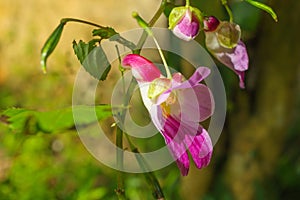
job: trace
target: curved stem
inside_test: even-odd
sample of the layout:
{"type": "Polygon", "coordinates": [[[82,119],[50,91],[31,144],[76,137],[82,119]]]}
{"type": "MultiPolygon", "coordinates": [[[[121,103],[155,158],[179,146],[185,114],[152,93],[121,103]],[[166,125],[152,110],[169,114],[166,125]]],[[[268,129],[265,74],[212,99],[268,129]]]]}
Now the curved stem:
{"type": "Polygon", "coordinates": [[[85,24],[93,26],[100,28],[104,28],[104,26],[98,25],[98,24],[83,20],[74,18],[63,18],[62,20],[61,18],[61,23],[66,24],[64,23],[71,22],[76,22],[85,24]]]}
{"type": "Polygon", "coordinates": [[[151,29],[148,25],[138,14],[139,13],[134,12],[132,15],[137,21],[139,25],[143,28],[145,33],[152,37],[156,45],[162,60],[167,74],[167,78],[172,78],[171,74],[166,61],[162,51],[153,33],[151,29]]]}
{"type": "Polygon", "coordinates": [[[225,8],[228,14],[230,19],[228,20],[231,22],[233,22],[233,15],[231,9],[229,8],[227,0],[221,0],[222,4],[225,8]]]}
{"type": "MultiPolygon", "coordinates": [[[[165,8],[167,1],[168,0],[162,0],[160,7],[158,9],[152,18],[149,22],[148,25],[148,27],[152,27],[156,22],[159,18],[163,12],[165,8]]],[[[136,54],[140,54],[141,49],[143,46],[148,36],[146,31],[143,31],[143,33],[136,46],[137,46],[136,50],[133,52],[136,54]]]]}
{"type": "Polygon", "coordinates": [[[152,36],[154,41],[157,47],[162,60],[166,71],[167,77],[168,78],[170,78],[171,80],[172,76],[167,63],[164,56],[162,51],[155,37],[154,36],[153,34],[152,36]]]}

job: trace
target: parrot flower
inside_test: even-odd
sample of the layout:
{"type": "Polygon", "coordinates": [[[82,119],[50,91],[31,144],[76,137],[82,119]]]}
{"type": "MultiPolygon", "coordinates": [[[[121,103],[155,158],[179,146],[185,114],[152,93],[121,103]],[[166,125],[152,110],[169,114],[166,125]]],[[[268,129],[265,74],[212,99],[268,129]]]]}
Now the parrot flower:
{"type": "Polygon", "coordinates": [[[248,68],[249,61],[247,52],[245,44],[240,40],[241,32],[239,25],[231,22],[224,21],[220,21],[216,18],[212,16],[205,18],[203,22],[204,24],[205,37],[205,41],[207,49],[211,52],[213,56],[226,66],[232,70],[238,75],[239,79],[239,84],[240,88],[245,88],[244,78],[245,76],[245,72],[248,68]]]}
{"type": "Polygon", "coordinates": [[[212,94],[210,90],[206,85],[199,83],[207,77],[210,73],[210,68],[202,67],[197,68],[193,75],[187,80],[184,79],[181,73],[174,73],[171,78],[164,77],[156,66],[152,62],[141,56],[136,54],[129,54],[123,58],[122,65],[126,68],[131,69],[134,78],[137,80],[141,94],[143,102],[151,117],[152,122],[163,136],[171,154],[176,161],[182,175],[185,176],[188,174],[190,163],[187,151],[189,151],[197,168],[201,169],[209,164],[212,154],[213,146],[209,134],[199,123],[212,115],[214,108],[214,102],[212,94]]]}
{"type": "Polygon", "coordinates": [[[181,39],[187,41],[189,41],[193,39],[198,35],[200,28],[200,23],[201,15],[200,11],[196,8],[189,6],[183,6],[179,7],[174,7],[169,16],[169,27],[176,36],[181,39]]]}

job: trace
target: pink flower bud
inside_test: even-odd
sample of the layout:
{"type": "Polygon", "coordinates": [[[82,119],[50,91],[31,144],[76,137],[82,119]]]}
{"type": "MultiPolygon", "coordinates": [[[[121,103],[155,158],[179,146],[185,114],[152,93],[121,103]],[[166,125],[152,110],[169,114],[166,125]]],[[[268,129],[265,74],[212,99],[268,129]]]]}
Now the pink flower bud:
{"type": "Polygon", "coordinates": [[[200,22],[201,16],[200,12],[197,8],[189,7],[177,7],[172,10],[170,15],[169,18],[169,27],[177,37],[186,41],[189,41],[193,39],[198,35],[200,28],[200,22]]]}
{"type": "Polygon", "coordinates": [[[204,22],[204,31],[213,31],[217,28],[220,23],[220,22],[216,17],[212,16],[208,17],[205,18],[203,24],[204,22]]]}

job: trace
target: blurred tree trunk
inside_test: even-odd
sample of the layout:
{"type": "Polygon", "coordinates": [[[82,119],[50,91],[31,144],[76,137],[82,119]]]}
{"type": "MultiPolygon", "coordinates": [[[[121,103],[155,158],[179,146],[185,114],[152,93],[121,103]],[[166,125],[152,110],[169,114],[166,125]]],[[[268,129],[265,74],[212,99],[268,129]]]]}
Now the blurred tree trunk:
{"type": "Polygon", "coordinates": [[[300,16],[300,1],[290,1],[274,0],[270,3],[279,16],[279,23],[274,23],[266,14],[260,27],[261,31],[257,32],[258,42],[254,50],[255,54],[251,56],[251,68],[249,76],[257,76],[257,80],[255,81],[254,94],[251,98],[248,92],[239,91],[236,100],[236,112],[232,113],[228,120],[231,138],[229,154],[224,173],[226,183],[231,190],[235,199],[255,199],[256,185],[262,183],[263,179],[267,178],[273,175],[275,167],[280,156],[294,111],[296,102],[296,96],[299,91],[299,80],[300,64],[299,60],[300,44],[298,28],[300,16]]]}

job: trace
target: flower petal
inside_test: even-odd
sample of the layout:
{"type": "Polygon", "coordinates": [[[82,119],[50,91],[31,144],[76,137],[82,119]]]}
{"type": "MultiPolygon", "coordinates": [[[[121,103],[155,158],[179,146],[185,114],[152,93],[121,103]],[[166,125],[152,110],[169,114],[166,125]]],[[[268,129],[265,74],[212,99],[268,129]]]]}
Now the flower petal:
{"type": "Polygon", "coordinates": [[[206,78],[207,77],[208,77],[211,71],[209,68],[205,67],[198,67],[194,73],[189,79],[188,81],[192,86],[200,82],[206,78]]]}
{"type": "Polygon", "coordinates": [[[166,118],[163,128],[162,132],[162,136],[163,135],[170,152],[173,157],[176,161],[177,165],[180,170],[182,175],[185,176],[188,174],[189,168],[189,159],[184,142],[185,133],[186,132],[182,130],[186,128],[184,127],[180,127],[182,126],[181,122],[177,119],[171,116],[170,116],[166,118]]]}
{"type": "Polygon", "coordinates": [[[161,76],[161,72],[159,70],[152,62],[145,58],[139,55],[135,54],[130,54],[126,56],[123,59],[122,65],[126,68],[131,68],[133,76],[135,77],[137,81],[144,82],[150,82],[157,78],[158,78],[161,76]]]}
{"type": "Polygon", "coordinates": [[[182,175],[185,176],[188,174],[190,162],[189,159],[186,149],[186,148],[183,142],[177,142],[174,140],[171,139],[173,138],[168,137],[168,134],[163,134],[167,145],[170,152],[173,157],[176,161],[178,168],[179,168],[182,175]]]}
{"type": "Polygon", "coordinates": [[[239,80],[239,84],[240,88],[244,89],[245,87],[244,79],[245,77],[245,72],[243,71],[236,71],[237,76],[238,74],[239,80]]]}
{"type": "Polygon", "coordinates": [[[151,107],[153,104],[151,100],[148,96],[149,86],[150,88],[150,82],[138,82],[138,86],[140,90],[141,95],[143,102],[143,103],[149,112],[150,114],[151,107]]]}
{"type": "Polygon", "coordinates": [[[198,134],[195,136],[187,134],[185,138],[185,144],[187,145],[193,159],[196,165],[196,167],[200,169],[207,166],[209,163],[211,159],[213,148],[211,140],[207,132],[204,128],[199,129],[198,134]]]}
{"type": "Polygon", "coordinates": [[[240,84],[239,84],[241,88],[244,88],[244,72],[248,69],[248,65],[249,61],[247,51],[245,45],[242,41],[239,41],[238,45],[234,48],[231,50],[225,50],[222,52],[215,52],[211,51],[212,53],[218,60],[231,69],[239,76],[240,84]]]}
{"type": "Polygon", "coordinates": [[[197,85],[193,87],[193,88],[181,90],[177,92],[178,94],[178,99],[180,106],[181,118],[183,122],[189,122],[187,121],[196,122],[200,122],[205,120],[211,116],[214,111],[214,100],[211,92],[207,86],[202,84],[197,85]]]}
{"type": "Polygon", "coordinates": [[[212,144],[209,136],[205,129],[204,129],[197,123],[193,122],[189,122],[185,123],[181,116],[177,117],[171,115],[166,117],[162,115],[162,112],[159,106],[154,105],[152,111],[155,111],[156,113],[151,112],[151,117],[155,126],[159,129],[163,136],[171,154],[175,160],[183,176],[187,175],[189,168],[189,160],[188,155],[186,151],[188,147],[190,151],[195,163],[198,168],[204,167],[208,165],[210,161],[212,153],[212,144]]]}
{"type": "MultiPolygon", "coordinates": [[[[185,89],[190,88],[196,85],[207,77],[210,73],[210,69],[206,67],[198,67],[194,73],[190,78],[189,80],[182,82],[182,84],[179,84],[173,80],[172,87],[161,94],[157,99],[156,104],[160,104],[165,101],[169,96],[172,91],[178,89],[185,89]],[[175,83],[177,84],[174,84],[175,83]]],[[[176,80],[178,77],[180,75],[176,75],[176,80]]]]}
{"type": "Polygon", "coordinates": [[[239,41],[237,46],[234,48],[234,52],[230,54],[229,52],[228,55],[230,58],[233,65],[233,68],[238,71],[246,71],[248,69],[248,65],[249,61],[247,52],[245,44],[241,41],[239,41]]]}

